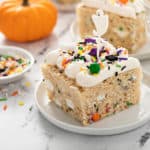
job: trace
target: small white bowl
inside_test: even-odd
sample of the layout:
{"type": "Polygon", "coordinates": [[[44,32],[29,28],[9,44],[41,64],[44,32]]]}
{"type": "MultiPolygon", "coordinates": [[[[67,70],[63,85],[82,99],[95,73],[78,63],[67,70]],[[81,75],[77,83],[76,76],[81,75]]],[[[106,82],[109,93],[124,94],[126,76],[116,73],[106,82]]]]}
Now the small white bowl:
{"type": "Polygon", "coordinates": [[[24,70],[22,72],[14,74],[8,76],[0,77],[0,84],[5,84],[21,79],[26,72],[31,69],[31,68],[34,63],[34,59],[32,55],[32,54],[25,50],[25,49],[13,46],[0,46],[0,55],[2,54],[14,56],[18,55],[30,61],[30,64],[24,68],[24,70]]]}

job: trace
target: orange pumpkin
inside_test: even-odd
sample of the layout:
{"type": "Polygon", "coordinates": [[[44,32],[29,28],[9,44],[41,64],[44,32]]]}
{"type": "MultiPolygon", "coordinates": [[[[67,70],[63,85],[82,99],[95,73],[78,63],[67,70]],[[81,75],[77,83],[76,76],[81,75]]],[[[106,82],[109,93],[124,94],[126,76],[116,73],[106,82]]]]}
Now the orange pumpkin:
{"type": "Polygon", "coordinates": [[[25,42],[37,40],[45,37],[49,35],[52,31],[56,23],[57,17],[57,10],[53,3],[48,0],[5,0],[0,3],[0,31],[10,40],[18,42],[25,42]]]}

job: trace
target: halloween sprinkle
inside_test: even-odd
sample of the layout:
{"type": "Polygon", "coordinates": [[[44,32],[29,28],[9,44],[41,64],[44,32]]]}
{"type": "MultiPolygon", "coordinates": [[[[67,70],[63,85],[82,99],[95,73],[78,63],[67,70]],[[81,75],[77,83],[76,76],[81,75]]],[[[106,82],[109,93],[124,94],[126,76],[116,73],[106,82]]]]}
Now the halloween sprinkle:
{"type": "Polygon", "coordinates": [[[7,101],[7,98],[6,97],[2,97],[1,99],[0,97],[0,102],[5,101],[7,101]]]}
{"type": "Polygon", "coordinates": [[[20,93],[19,92],[18,90],[14,91],[13,91],[11,95],[12,96],[16,96],[20,93]]]}
{"type": "Polygon", "coordinates": [[[24,106],[25,103],[22,101],[18,101],[18,105],[20,106],[24,106]]]}
{"type": "Polygon", "coordinates": [[[29,63],[30,65],[30,61],[24,58],[19,56],[15,56],[15,57],[10,55],[6,55],[0,54],[0,77],[3,77],[8,76],[22,72],[28,65],[29,63]]]}
{"type": "MultiPolygon", "coordinates": [[[[25,81],[22,86],[20,86],[17,88],[15,84],[12,83],[7,85],[7,89],[4,85],[4,88],[3,85],[0,89],[0,103],[4,104],[1,106],[1,109],[4,111],[9,110],[7,109],[12,107],[9,106],[9,102],[7,105],[6,102],[9,101],[7,102],[12,101],[10,100],[14,97],[16,99],[12,99],[15,100],[17,105],[21,107],[25,105],[25,102],[22,100],[18,100],[19,96],[23,94],[25,92],[27,92],[25,88],[24,90],[25,87],[28,88],[32,85],[31,84],[29,81],[25,81]],[[15,91],[14,89],[15,87],[15,91]]],[[[32,109],[31,107],[30,109],[32,109]]]]}
{"type": "MultiPolygon", "coordinates": [[[[126,68],[123,64],[122,62],[128,60],[128,51],[124,48],[114,48],[113,46],[103,39],[100,39],[99,41],[95,38],[85,38],[85,39],[77,43],[76,49],[74,50],[65,50],[67,51],[62,50],[62,53],[69,56],[70,57],[64,57],[61,64],[64,69],[71,63],[74,61],[74,62],[78,62],[81,61],[85,62],[87,68],[87,74],[88,72],[92,75],[98,74],[99,73],[104,69],[107,67],[110,71],[112,66],[116,66],[117,70],[118,71],[122,71],[126,68]]],[[[81,67],[80,70],[81,71],[85,70],[84,71],[86,74],[86,69],[81,67]]],[[[117,77],[118,73],[114,72],[117,77]]]]}
{"type": "Polygon", "coordinates": [[[3,108],[3,111],[6,111],[8,109],[8,105],[6,104],[4,104],[2,108],[3,108]]]}

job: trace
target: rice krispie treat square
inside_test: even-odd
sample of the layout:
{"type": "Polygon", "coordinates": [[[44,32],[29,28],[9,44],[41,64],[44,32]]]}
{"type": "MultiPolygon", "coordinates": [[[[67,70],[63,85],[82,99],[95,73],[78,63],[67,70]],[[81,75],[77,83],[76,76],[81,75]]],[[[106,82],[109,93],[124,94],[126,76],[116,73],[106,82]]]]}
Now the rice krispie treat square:
{"type": "Polygon", "coordinates": [[[94,1],[88,0],[84,0],[79,4],[77,8],[77,25],[79,29],[79,33],[82,38],[85,37],[93,35],[93,31],[95,28],[95,26],[92,19],[92,15],[95,14],[98,9],[102,10],[108,15],[109,19],[109,26],[107,32],[102,36],[106,39],[116,47],[121,46],[127,48],[129,51],[129,53],[133,53],[135,52],[146,43],[146,31],[145,26],[146,22],[145,11],[142,5],[139,1],[136,0],[131,3],[131,2],[123,5],[106,3],[106,0],[92,0],[94,1]]]}
{"type": "Polygon", "coordinates": [[[46,60],[42,68],[43,75],[46,82],[47,87],[48,95],[52,103],[54,103],[64,111],[81,122],[83,125],[87,125],[102,119],[103,118],[129,108],[129,107],[138,103],[140,99],[140,86],[142,74],[140,64],[137,59],[132,57],[128,57],[128,51],[123,48],[116,48],[101,38],[94,37],[92,38],[87,38],[79,42],[76,47],[72,49],[68,49],[64,50],[60,49],[52,51],[47,55],[46,60]]]}

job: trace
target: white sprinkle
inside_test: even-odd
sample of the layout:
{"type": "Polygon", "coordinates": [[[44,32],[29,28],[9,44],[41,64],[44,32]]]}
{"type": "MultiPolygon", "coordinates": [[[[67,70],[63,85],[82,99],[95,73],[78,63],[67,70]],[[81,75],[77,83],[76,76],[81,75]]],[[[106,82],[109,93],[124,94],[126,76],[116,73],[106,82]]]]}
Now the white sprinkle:
{"type": "Polygon", "coordinates": [[[60,101],[61,100],[55,99],[54,101],[57,106],[61,107],[62,105],[60,101]]]}
{"type": "Polygon", "coordinates": [[[72,101],[68,99],[66,99],[66,103],[69,108],[74,109],[74,105],[72,101]]]}
{"type": "Polygon", "coordinates": [[[100,95],[96,98],[100,101],[102,101],[105,97],[105,95],[100,95]]]}

